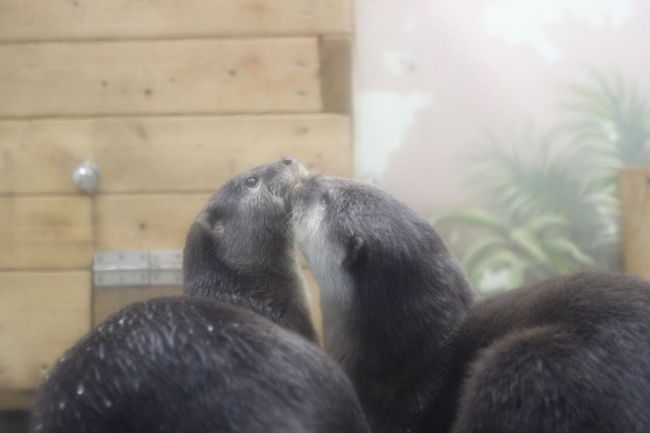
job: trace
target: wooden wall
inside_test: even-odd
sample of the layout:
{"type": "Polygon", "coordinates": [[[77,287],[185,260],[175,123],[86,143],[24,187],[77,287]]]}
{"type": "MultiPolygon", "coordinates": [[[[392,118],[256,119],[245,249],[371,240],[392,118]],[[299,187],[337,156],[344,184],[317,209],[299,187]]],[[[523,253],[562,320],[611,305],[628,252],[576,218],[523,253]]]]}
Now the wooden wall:
{"type": "Polygon", "coordinates": [[[32,390],[62,351],[119,304],[178,289],[92,289],[90,269],[93,251],[145,249],[181,249],[186,230],[208,195],[234,173],[288,154],[300,160],[313,170],[346,176],[352,175],[352,154],[350,104],[350,68],[352,20],[351,0],[170,0],[163,2],[148,0],[3,0],[0,9],[0,403],[5,407],[25,405],[25,393],[32,390]],[[94,194],[80,194],[71,178],[72,169],[85,159],[95,162],[103,172],[100,187],[94,194]]]}
{"type": "Polygon", "coordinates": [[[627,169],[622,172],[620,178],[621,203],[622,215],[622,234],[624,267],[625,271],[639,276],[646,279],[650,279],[650,169],[646,168],[639,169],[627,169]]]}

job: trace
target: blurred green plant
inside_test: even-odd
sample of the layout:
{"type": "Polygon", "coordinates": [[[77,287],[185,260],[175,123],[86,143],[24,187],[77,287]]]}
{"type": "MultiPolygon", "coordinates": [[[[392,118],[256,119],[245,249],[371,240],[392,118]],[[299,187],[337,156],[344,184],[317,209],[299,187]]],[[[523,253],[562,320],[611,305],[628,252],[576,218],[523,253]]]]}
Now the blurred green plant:
{"type": "Polygon", "coordinates": [[[482,208],[466,208],[437,216],[431,223],[440,224],[449,221],[477,226],[484,229],[484,234],[466,249],[463,255],[463,262],[475,287],[480,287],[487,273],[506,269],[508,278],[504,288],[517,287],[527,281],[538,280],[550,275],[572,271],[582,266],[593,266],[594,259],[582,251],[570,238],[567,234],[570,228],[567,220],[559,215],[548,213],[542,213],[525,220],[516,222],[505,217],[501,214],[482,208]]]}
{"type": "Polygon", "coordinates": [[[562,104],[568,119],[551,132],[537,138],[529,127],[523,136],[505,141],[492,137],[470,162],[470,179],[489,206],[461,209],[435,216],[431,221],[437,227],[472,227],[480,232],[460,254],[471,281],[480,292],[490,289],[508,289],[549,277],[590,267],[609,269],[618,267],[618,201],[617,178],[620,168],[650,163],[650,132],[647,99],[640,97],[632,86],[625,86],[621,79],[608,80],[602,74],[592,73],[588,84],[568,87],[568,103],[562,104]],[[501,281],[493,282],[495,274],[501,274],[501,281]]]}

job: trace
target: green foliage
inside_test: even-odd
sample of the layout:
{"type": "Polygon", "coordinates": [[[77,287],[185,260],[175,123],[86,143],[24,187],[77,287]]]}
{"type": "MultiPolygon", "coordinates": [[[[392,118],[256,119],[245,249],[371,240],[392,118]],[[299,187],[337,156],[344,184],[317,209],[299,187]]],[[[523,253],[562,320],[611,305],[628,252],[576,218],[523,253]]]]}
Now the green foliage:
{"type": "Polygon", "coordinates": [[[520,222],[516,222],[500,214],[481,208],[466,208],[442,214],[431,220],[433,225],[456,224],[466,224],[483,228],[485,233],[474,242],[464,251],[462,259],[469,276],[475,287],[480,287],[486,273],[506,269],[509,277],[504,287],[508,289],[519,286],[525,282],[547,276],[575,270],[582,266],[590,266],[594,264],[594,260],[568,238],[566,234],[570,228],[567,220],[559,215],[549,214],[539,214],[520,222]]]}
{"type": "MultiPolygon", "coordinates": [[[[607,78],[600,73],[591,72],[591,85],[574,85],[569,87],[571,100],[562,105],[573,117],[561,127],[571,136],[574,142],[581,144],[584,151],[589,151],[589,155],[596,160],[591,163],[594,168],[605,170],[619,169],[624,167],[646,165],[650,162],[650,113],[647,100],[641,96],[634,85],[626,85],[620,77],[607,78]]],[[[613,180],[609,176],[608,183],[613,180]]]]}
{"type": "Polygon", "coordinates": [[[459,209],[436,217],[431,222],[437,226],[470,227],[479,230],[480,234],[462,253],[463,262],[473,283],[480,291],[491,274],[505,272],[506,277],[500,288],[508,289],[526,283],[588,267],[611,268],[618,265],[618,199],[617,182],[618,170],[624,167],[650,163],[650,112],[645,98],[640,97],[632,86],[627,86],[619,79],[608,80],[600,74],[593,73],[588,84],[571,86],[568,90],[568,102],[563,105],[568,119],[552,131],[536,138],[529,128],[523,136],[505,141],[492,137],[470,163],[470,180],[490,207],[459,209]]]}

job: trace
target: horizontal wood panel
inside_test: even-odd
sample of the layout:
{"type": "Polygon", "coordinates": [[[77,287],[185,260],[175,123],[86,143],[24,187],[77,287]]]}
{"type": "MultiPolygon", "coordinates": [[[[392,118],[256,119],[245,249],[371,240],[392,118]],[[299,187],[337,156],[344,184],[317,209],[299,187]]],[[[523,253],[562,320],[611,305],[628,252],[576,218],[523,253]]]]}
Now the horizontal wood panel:
{"type": "Polygon", "coordinates": [[[56,359],[79,338],[90,329],[90,287],[91,281],[89,272],[74,271],[76,272],[44,272],[40,273],[0,272],[0,388],[19,390],[36,388],[45,373],[56,359]]]}
{"type": "Polygon", "coordinates": [[[58,196],[50,197],[8,196],[0,198],[0,269],[31,269],[78,268],[91,266],[92,252],[91,205],[90,198],[82,196],[58,196]]]}
{"type": "MultiPolygon", "coordinates": [[[[33,404],[35,397],[35,392],[32,390],[13,390],[3,389],[0,384],[0,411],[7,411],[28,410],[33,404]]],[[[0,427],[2,427],[2,420],[0,420],[0,427]]]]}
{"type": "Polygon", "coordinates": [[[156,297],[171,296],[182,295],[182,287],[167,286],[169,287],[97,287],[93,289],[93,325],[97,325],[105,320],[110,315],[127,305],[156,297]]]}
{"type": "Polygon", "coordinates": [[[624,252],[624,270],[650,280],[650,222],[650,169],[635,169],[633,170],[624,170],[620,177],[620,185],[622,212],[622,233],[624,252]]]}
{"type": "Polygon", "coordinates": [[[321,92],[323,100],[323,111],[334,113],[350,113],[352,108],[352,50],[352,37],[344,35],[336,35],[321,38],[320,48],[321,56],[321,92]]]}
{"type": "Polygon", "coordinates": [[[96,200],[96,250],[103,251],[123,250],[180,249],[184,247],[185,237],[190,226],[211,194],[198,194],[117,195],[106,195],[98,196],[96,200]]]}
{"type": "Polygon", "coordinates": [[[75,193],[77,189],[73,181],[72,173],[76,165],[87,159],[92,159],[92,126],[84,121],[0,121],[0,194],[50,193],[75,193]]]}
{"type": "Polygon", "coordinates": [[[0,117],[159,113],[290,112],[320,111],[321,105],[318,71],[319,67],[317,38],[270,38],[266,39],[188,40],[8,44],[0,45],[0,117]]]}
{"type": "Polygon", "coordinates": [[[234,174],[284,156],[293,156],[314,171],[343,176],[352,176],[352,153],[350,120],[347,116],[328,114],[304,114],[300,115],[152,117],[14,121],[0,121],[0,193],[22,194],[27,193],[76,193],[76,188],[71,175],[74,166],[88,158],[98,164],[102,173],[99,192],[145,192],[212,191],[234,174]]]}
{"type": "Polygon", "coordinates": [[[351,31],[351,0],[242,0],[232,1],[198,0],[137,1],[127,0],[3,0],[0,4],[0,40],[56,40],[72,38],[139,38],[229,35],[304,34],[342,33],[351,31]]]}

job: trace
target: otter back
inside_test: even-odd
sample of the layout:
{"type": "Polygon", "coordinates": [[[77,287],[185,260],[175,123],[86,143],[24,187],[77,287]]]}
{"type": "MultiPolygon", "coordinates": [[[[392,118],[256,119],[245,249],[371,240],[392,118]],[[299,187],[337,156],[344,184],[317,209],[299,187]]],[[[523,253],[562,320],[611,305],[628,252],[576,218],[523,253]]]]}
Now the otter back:
{"type": "Polygon", "coordinates": [[[71,348],[55,367],[41,389],[32,414],[31,432],[66,433],[153,432],[157,433],[268,432],[366,432],[366,426],[351,384],[337,366],[316,346],[252,313],[205,298],[177,297],[156,299],[129,306],[114,315],[71,348]]]}

